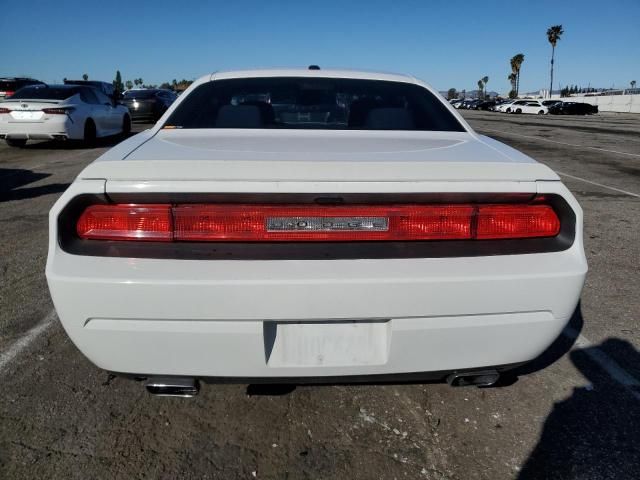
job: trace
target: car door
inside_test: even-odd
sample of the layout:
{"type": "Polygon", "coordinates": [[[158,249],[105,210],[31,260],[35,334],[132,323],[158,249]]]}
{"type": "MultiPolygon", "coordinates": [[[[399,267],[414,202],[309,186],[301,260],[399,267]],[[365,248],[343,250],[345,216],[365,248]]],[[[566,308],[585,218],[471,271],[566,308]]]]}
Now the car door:
{"type": "Polygon", "coordinates": [[[118,108],[113,105],[113,101],[106,95],[100,91],[95,90],[95,93],[101,105],[106,106],[106,129],[111,132],[120,131],[122,124],[122,112],[118,108]]]}
{"type": "Polygon", "coordinates": [[[97,134],[99,136],[104,136],[109,129],[110,131],[109,123],[110,113],[108,107],[100,102],[97,93],[100,93],[92,88],[86,87],[81,89],[80,94],[83,100],[89,108],[88,116],[92,118],[96,126],[97,134]]]}

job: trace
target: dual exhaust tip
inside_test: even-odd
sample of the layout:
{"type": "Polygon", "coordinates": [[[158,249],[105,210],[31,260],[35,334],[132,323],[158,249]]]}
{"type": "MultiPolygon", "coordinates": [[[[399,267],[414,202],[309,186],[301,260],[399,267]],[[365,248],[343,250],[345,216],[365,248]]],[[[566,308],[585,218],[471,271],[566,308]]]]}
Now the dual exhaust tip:
{"type": "MultiPolygon", "coordinates": [[[[147,380],[145,386],[148,392],[155,396],[163,396],[187,398],[191,398],[198,395],[200,388],[198,380],[192,377],[152,377],[147,380]]],[[[499,371],[492,369],[484,370],[462,372],[455,372],[447,376],[446,380],[449,385],[453,387],[473,386],[482,387],[488,387],[494,385],[498,380],[500,376],[499,371]]]]}

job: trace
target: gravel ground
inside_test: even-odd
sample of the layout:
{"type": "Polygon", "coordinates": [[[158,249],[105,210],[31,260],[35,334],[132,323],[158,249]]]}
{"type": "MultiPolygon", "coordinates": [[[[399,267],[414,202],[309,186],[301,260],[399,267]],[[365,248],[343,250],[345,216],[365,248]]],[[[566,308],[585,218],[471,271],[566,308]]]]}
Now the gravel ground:
{"type": "MultiPolygon", "coordinates": [[[[464,115],[477,131],[514,146],[562,173],[564,180],[585,209],[585,241],[590,270],[580,306],[567,330],[545,354],[519,371],[518,378],[499,387],[487,389],[454,389],[442,384],[416,384],[305,386],[205,385],[197,398],[188,400],[149,396],[138,382],[108,376],[88,362],[72,344],[57,321],[0,370],[0,479],[92,478],[219,478],[328,479],[332,478],[519,479],[636,479],[640,456],[640,329],[637,322],[640,309],[640,116],[619,114],[584,117],[544,117],[464,111],[464,115]]],[[[112,140],[92,149],[66,144],[39,143],[22,150],[0,146],[0,360],[53,310],[44,277],[48,209],[80,170],[118,140],[112,140]]]]}

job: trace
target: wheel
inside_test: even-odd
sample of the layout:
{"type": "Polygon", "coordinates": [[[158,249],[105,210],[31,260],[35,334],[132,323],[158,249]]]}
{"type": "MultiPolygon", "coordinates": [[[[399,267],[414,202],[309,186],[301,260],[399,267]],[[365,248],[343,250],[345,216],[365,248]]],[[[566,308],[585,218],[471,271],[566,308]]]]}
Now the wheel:
{"type": "Polygon", "coordinates": [[[539,115],[543,115],[545,112],[542,110],[541,109],[538,113],[539,115]]]}
{"type": "Polygon", "coordinates": [[[124,115],[123,119],[122,130],[122,136],[126,138],[130,135],[131,131],[131,119],[129,115],[124,115]]]}
{"type": "Polygon", "coordinates": [[[20,148],[25,146],[27,141],[26,139],[13,139],[7,138],[6,141],[7,145],[11,146],[12,147],[18,147],[20,148]]]}
{"type": "Polygon", "coordinates": [[[83,140],[86,145],[93,145],[96,143],[97,135],[96,128],[95,124],[92,119],[88,119],[85,124],[84,131],[84,136],[83,140]]]}
{"type": "Polygon", "coordinates": [[[515,112],[516,114],[520,114],[522,113],[522,109],[518,108],[515,112]]]}
{"type": "Polygon", "coordinates": [[[509,108],[508,108],[504,111],[507,113],[511,113],[511,109],[509,108]]]}

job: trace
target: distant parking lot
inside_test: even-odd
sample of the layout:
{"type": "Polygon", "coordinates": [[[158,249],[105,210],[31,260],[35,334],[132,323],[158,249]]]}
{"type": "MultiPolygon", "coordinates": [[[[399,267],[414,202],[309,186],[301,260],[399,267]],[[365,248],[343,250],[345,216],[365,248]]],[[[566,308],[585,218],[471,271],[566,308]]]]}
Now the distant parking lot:
{"type": "MultiPolygon", "coordinates": [[[[442,384],[411,383],[379,385],[283,386],[205,385],[199,397],[189,400],[149,396],[139,383],[112,377],[92,365],[73,345],[57,321],[44,279],[47,244],[47,213],[54,201],[82,169],[120,139],[102,139],[94,149],[79,144],[40,142],[21,149],[0,145],[0,478],[14,479],[53,478],[314,478],[537,479],[543,478],[610,479],[637,479],[640,462],[640,268],[640,114],[605,114],[583,117],[512,115],[478,111],[459,111],[476,130],[515,147],[553,168],[577,197],[585,212],[585,244],[590,270],[580,306],[563,335],[537,361],[520,369],[518,377],[491,389],[455,389],[442,384]]],[[[149,125],[133,124],[137,132],[149,125]]]]}

